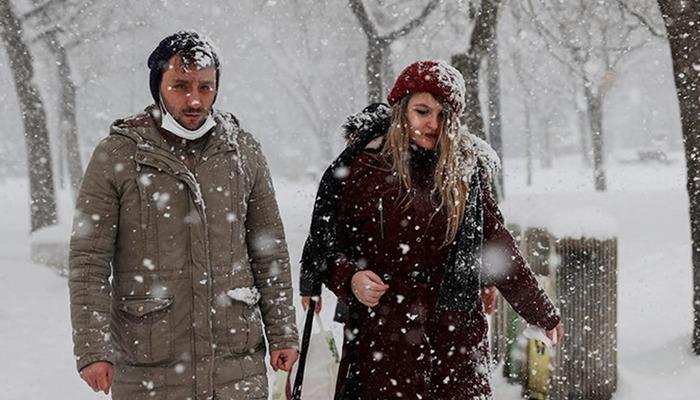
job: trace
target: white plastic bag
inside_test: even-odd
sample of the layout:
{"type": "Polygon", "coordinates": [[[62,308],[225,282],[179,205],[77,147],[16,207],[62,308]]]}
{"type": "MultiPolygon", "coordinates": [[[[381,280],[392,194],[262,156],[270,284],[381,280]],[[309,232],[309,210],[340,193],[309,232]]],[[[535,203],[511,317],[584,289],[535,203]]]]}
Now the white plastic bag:
{"type": "MultiPolygon", "coordinates": [[[[318,330],[311,335],[307,356],[301,396],[303,400],[327,400],[334,398],[335,387],[339,364],[339,355],[333,335],[331,331],[326,330],[319,315],[315,314],[314,319],[316,323],[318,330]]],[[[288,375],[286,372],[280,371],[275,376],[272,400],[289,400],[285,393],[288,375]]],[[[290,380],[293,385],[296,375],[296,365],[292,371],[290,380]]]]}
{"type": "Polygon", "coordinates": [[[285,371],[279,370],[274,373],[274,384],[272,389],[272,393],[271,400],[290,400],[291,396],[290,373],[285,371]]]}

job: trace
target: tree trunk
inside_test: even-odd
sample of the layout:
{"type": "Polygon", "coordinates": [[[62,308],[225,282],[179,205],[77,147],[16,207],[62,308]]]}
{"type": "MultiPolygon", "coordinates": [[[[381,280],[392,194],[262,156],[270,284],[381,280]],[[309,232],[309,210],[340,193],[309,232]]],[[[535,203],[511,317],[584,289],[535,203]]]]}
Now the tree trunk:
{"type": "MultiPolygon", "coordinates": [[[[489,131],[489,142],[501,160],[502,167],[498,172],[495,178],[496,196],[498,201],[502,201],[505,197],[503,174],[503,162],[504,164],[503,151],[501,118],[500,91],[500,73],[498,55],[497,26],[497,16],[496,14],[493,30],[493,34],[490,47],[489,47],[487,63],[488,79],[489,131]]],[[[497,8],[492,12],[497,13],[497,8]]]]}
{"type": "Polygon", "coordinates": [[[541,166],[545,169],[551,169],[553,163],[552,160],[552,150],[551,146],[552,138],[552,120],[548,118],[543,121],[545,123],[540,122],[540,126],[545,127],[540,129],[542,137],[542,147],[540,153],[541,154],[540,161],[541,166]]]}
{"type": "Polygon", "coordinates": [[[687,171],[687,188],[689,199],[689,211],[692,243],[694,328],[692,342],[694,352],[700,356],[700,180],[700,119],[700,70],[700,31],[697,26],[700,21],[700,4],[696,1],[684,1],[658,0],[664,20],[669,39],[681,119],[687,171]]]}
{"type": "Polygon", "coordinates": [[[605,166],[604,157],[604,144],[603,129],[602,125],[603,117],[602,98],[592,92],[588,86],[584,88],[588,111],[587,112],[591,133],[591,138],[593,153],[594,185],[596,191],[606,191],[606,186],[605,166]]]}
{"type": "Polygon", "coordinates": [[[391,59],[392,52],[390,47],[391,43],[387,43],[386,49],[382,54],[382,92],[380,92],[384,95],[381,101],[386,103],[386,95],[389,91],[393,84],[393,80],[395,76],[391,59]]]}
{"type": "Polygon", "coordinates": [[[580,89],[584,87],[584,82],[579,84],[574,84],[574,94],[573,103],[579,129],[580,144],[580,148],[583,164],[586,166],[592,166],[591,149],[589,142],[591,136],[589,127],[588,126],[588,114],[585,106],[581,104],[580,89]]]}
{"type": "Polygon", "coordinates": [[[382,78],[386,75],[383,69],[385,62],[389,55],[389,49],[390,42],[382,38],[368,38],[368,45],[366,59],[366,72],[368,92],[368,101],[371,103],[386,101],[383,98],[384,88],[386,85],[382,78]]]}
{"type": "Polygon", "coordinates": [[[428,16],[439,5],[439,0],[431,0],[423,9],[420,15],[410,21],[396,31],[383,35],[378,32],[377,28],[372,21],[364,5],[363,0],[349,0],[349,5],[351,10],[358,20],[361,27],[367,38],[366,72],[368,87],[368,99],[370,103],[379,102],[384,101],[384,94],[391,78],[390,47],[391,43],[401,37],[406,35],[419,26],[422,25],[428,16]]]}
{"type": "Polygon", "coordinates": [[[464,78],[466,87],[465,96],[465,111],[461,118],[462,124],[467,127],[468,132],[475,135],[482,139],[487,140],[481,106],[479,99],[479,76],[480,58],[476,58],[473,54],[454,54],[451,60],[452,65],[461,72],[464,78]]]}
{"type": "Polygon", "coordinates": [[[38,89],[34,81],[34,74],[31,55],[28,47],[21,36],[22,30],[20,22],[11,5],[9,0],[0,0],[0,35],[5,46],[19,101],[25,133],[30,192],[30,203],[31,231],[33,232],[43,227],[54,225],[57,219],[55,195],[48,130],[44,108],[38,89]]]}
{"type": "Polygon", "coordinates": [[[71,69],[67,52],[57,37],[56,33],[48,34],[45,41],[46,45],[55,56],[60,87],[60,105],[59,105],[61,145],[64,146],[62,152],[65,156],[66,164],[72,192],[74,199],[77,197],[83,173],[78,135],[76,112],[76,88],[71,75],[71,69]]]}
{"type": "Polygon", "coordinates": [[[322,122],[321,132],[325,132],[327,134],[322,134],[318,133],[316,135],[319,139],[319,147],[321,155],[321,161],[316,165],[325,165],[330,163],[337,155],[337,153],[333,146],[334,142],[334,137],[328,134],[332,130],[327,126],[327,122],[322,122]]]}
{"type": "Polygon", "coordinates": [[[58,188],[60,190],[64,190],[66,187],[65,179],[66,181],[66,169],[65,165],[67,161],[65,155],[65,144],[63,138],[59,135],[59,144],[57,147],[57,161],[55,164],[55,169],[54,173],[57,174],[58,188]]]}
{"type": "Polygon", "coordinates": [[[580,148],[583,164],[586,166],[591,166],[592,164],[589,141],[590,137],[591,137],[588,126],[588,116],[586,110],[578,107],[577,104],[575,112],[576,113],[579,130],[580,142],[580,148]]]}
{"type": "Polygon", "coordinates": [[[532,138],[531,119],[529,107],[526,99],[523,103],[524,108],[525,126],[526,150],[526,172],[527,174],[526,183],[528,187],[532,185],[533,169],[533,157],[532,138]]]}
{"type": "Polygon", "coordinates": [[[493,44],[495,38],[497,22],[497,11],[501,0],[483,0],[475,21],[475,25],[470,38],[470,46],[468,52],[453,55],[451,59],[452,65],[461,72],[465,80],[466,90],[465,96],[466,106],[465,113],[462,117],[462,124],[466,126],[469,132],[487,141],[483,116],[479,99],[479,77],[482,61],[487,54],[488,50],[493,44]]]}

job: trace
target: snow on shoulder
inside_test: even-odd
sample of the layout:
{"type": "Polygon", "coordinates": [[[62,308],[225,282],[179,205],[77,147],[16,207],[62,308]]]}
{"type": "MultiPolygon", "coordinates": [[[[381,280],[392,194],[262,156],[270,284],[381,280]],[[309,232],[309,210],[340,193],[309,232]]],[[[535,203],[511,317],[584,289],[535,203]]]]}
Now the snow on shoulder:
{"type": "Polygon", "coordinates": [[[238,146],[238,140],[241,133],[241,130],[239,122],[233,114],[225,112],[221,112],[217,110],[214,114],[214,118],[217,124],[221,127],[221,131],[224,136],[225,134],[225,139],[228,144],[234,146],[238,146]]]}

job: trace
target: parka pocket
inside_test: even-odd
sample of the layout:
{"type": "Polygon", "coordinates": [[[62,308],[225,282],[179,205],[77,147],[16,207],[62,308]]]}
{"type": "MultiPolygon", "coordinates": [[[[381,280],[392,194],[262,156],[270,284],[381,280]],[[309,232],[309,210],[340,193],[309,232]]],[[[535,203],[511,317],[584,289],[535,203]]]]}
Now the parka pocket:
{"type": "Polygon", "coordinates": [[[172,335],[172,313],[170,308],[173,302],[172,296],[164,298],[126,298],[119,303],[119,310],[121,314],[121,326],[117,326],[116,335],[121,338],[121,342],[127,362],[134,364],[153,364],[162,362],[173,358],[172,335]]]}
{"type": "Polygon", "coordinates": [[[251,306],[234,300],[228,310],[229,332],[230,337],[229,340],[231,350],[233,354],[252,353],[258,350],[263,341],[263,335],[261,315],[257,304],[251,306]]]}

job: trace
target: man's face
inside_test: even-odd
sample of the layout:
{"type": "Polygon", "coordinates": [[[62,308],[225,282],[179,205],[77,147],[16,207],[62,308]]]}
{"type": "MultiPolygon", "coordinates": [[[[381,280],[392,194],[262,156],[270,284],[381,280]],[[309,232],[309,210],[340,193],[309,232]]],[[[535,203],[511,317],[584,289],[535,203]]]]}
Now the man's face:
{"type": "Polygon", "coordinates": [[[179,55],[175,55],[170,59],[162,76],[160,87],[160,93],[165,106],[170,114],[183,126],[191,130],[198,129],[204,122],[211,110],[216,94],[216,71],[214,66],[198,69],[193,65],[185,64],[179,55]]]}

